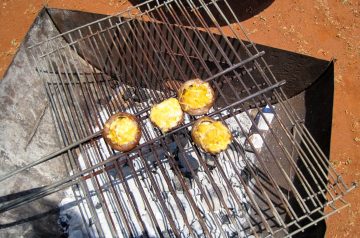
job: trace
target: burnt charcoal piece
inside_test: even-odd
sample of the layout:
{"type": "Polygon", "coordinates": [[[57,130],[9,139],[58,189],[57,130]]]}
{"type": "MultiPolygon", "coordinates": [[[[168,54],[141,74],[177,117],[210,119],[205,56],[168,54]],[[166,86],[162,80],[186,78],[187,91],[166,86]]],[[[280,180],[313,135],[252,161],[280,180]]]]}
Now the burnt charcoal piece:
{"type": "Polygon", "coordinates": [[[180,158],[178,162],[180,169],[184,177],[191,179],[193,177],[192,173],[197,173],[197,172],[199,168],[199,164],[197,160],[189,154],[188,155],[182,156],[180,158]]]}
{"type": "Polygon", "coordinates": [[[238,232],[234,231],[235,232],[229,232],[228,237],[231,238],[238,238],[239,236],[238,232]]]}
{"type": "Polygon", "coordinates": [[[89,218],[88,221],[88,226],[91,227],[94,223],[92,218],[89,218]]]}
{"type": "Polygon", "coordinates": [[[222,224],[229,224],[231,223],[230,220],[229,216],[226,214],[222,212],[218,215],[220,216],[220,220],[222,224]]]}
{"type": "Polygon", "coordinates": [[[135,93],[135,89],[133,88],[129,88],[124,92],[123,97],[123,99],[127,101],[128,100],[137,98],[136,94],[135,93]]]}
{"type": "Polygon", "coordinates": [[[146,90],[142,88],[138,88],[128,87],[127,89],[126,87],[124,94],[123,92],[122,98],[126,101],[131,101],[139,103],[142,103],[148,101],[151,97],[151,96],[146,90]]]}
{"type": "Polygon", "coordinates": [[[243,167],[245,168],[241,170],[241,174],[240,174],[243,180],[246,184],[248,184],[251,178],[251,174],[248,168],[247,167],[243,167]]]}

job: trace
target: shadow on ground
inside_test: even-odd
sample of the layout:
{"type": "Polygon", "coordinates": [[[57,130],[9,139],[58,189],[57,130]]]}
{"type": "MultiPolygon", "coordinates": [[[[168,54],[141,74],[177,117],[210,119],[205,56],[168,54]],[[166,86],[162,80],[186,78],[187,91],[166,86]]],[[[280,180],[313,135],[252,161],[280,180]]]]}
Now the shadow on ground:
{"type": "MultiPolygon", "coordinates": [[[[59,211],[58,204],[49,197],[47,197],[28,204],[26,204],[1,214],[0,223],[0,237],[4,237],[3,234],[7,237],[24,237],[28,238],[43,237],[64,237],[58,226],[57,222],[59,211]]],[[[2,205],[7,202],[9,202],[27,195],[40,192],[42,188],[36,188],[0,197],[0,204],[2,205]]]]}
{"type": "MultiPolygon", "coordinates": [[[[219,12],[215,4],[210,4],[208,9],[217,21],[220,26],[227,25],[227,22],[223,19],[222,14],[224,14],[229,21],[229,23],[234,23],[238,21],[236,20],[242,21],[246,20],[258,14],[271,5],[275,0],[230,0],[226,1],[218,1],[217,5],[222,9],[222,12],[219,12]],[[229,8],[233,9],[234,16],[229,8]]],[[[192,20],[197,19],[196,15],[193,11],[191,14],[190,8],[192,8],[190,4],[194,4],[196,6],[202,6],[199,0],[195,0],[191,1],[183,1],[173,2],[170,4],[168,9],[173,9],[177,14],[180,18],[181,24],[185,25],[189,25],[188,20],[180,16],[183,16],[185,12],[190,15],[192,20]],[[190,10],[188,11],[182,11],[185,9],[190,10]]],[[[153,16],[152,17],[161,21],[166,17],[168,22],[173,23],[177,22],[171,14],[167,14],[164,16],[159,12],[149,14],[153,16]]],[[[155,2],[164,2],[164,0],[160,1],[155,1],[151,4],[147,4],[140,7],[140,10],[145,11],[152,8],[158,3],[155,2]]],[[[215,23],[209,18],[204,19],[207,25],[211,27],[215,26],[215,23]]],[[[134,6],[142,3],[142,0],[129,0],[134,6]]],[[[205,9],[200,9],[199,11],[203,16],[208,15],[205,9]]],[[[194,23],[202,28],[202,24],[199,21],[194,23]]],[[[213,2],[210,0],[205,0],[204,3],[213,2]]],[[[166,7],[162,8],[166,10],[166,7]]]]}

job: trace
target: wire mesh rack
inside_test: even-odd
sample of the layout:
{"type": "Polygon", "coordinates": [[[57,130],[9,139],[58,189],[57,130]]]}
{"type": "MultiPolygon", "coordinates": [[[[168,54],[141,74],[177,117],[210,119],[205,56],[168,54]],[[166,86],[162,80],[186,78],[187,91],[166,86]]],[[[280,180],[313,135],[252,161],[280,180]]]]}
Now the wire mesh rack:
{"type": "Polygon", "coordinates": [[[113,16],[107,17],[64,33],[28,48],[29,57],[44,83],[59,137],[63,145],[61,149],[1,178],[0,182],[20,172],[53,159],[64,159],[69,176],[44,187],[35,194],[30,194],[1,205],[0,211],[4,212],[56,192],[68,189],[78,205],[82,219],[87,225],[84,229],[89,236],[102,237],[279,237],[295,235],[349,205],[341,198],[355,186],[348,187],[334,170],[282,90],[283,81],[278,82],[263,58],[264,52],[260,52],[248,37],[227,1],[179,0],[154,1],[150,0],[113,16]],[[197,148],[191,139],[190,132],[196,117],[187,116],[183,125],[164,135],[149,122],[149,110],[152,105],[170,97],[174,97],[181,83],[194,78],[200,78],[209,82],[216,91],[217,101],[208,115],[223,122],[230,128],[234,138],[233,142],[227,150],[216,156],[207,154],[197,148]],[[101,137],[101,130],[107,118],[119,111],[132,113],[139,118],[143,133],[140,144],[130,152],[122,153],[112,150],[101,137]],[[226,33],[221,25],[220,21],[226,24],[226,33]]]}

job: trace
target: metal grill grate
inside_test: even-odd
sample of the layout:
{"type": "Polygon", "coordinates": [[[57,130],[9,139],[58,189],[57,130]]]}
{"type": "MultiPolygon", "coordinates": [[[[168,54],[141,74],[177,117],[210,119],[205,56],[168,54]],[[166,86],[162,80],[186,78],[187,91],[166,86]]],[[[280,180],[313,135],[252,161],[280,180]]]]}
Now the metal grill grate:
{"type": "Polygon", "coordinates": [[[177,237],[244,237],[291,236],[318,222],[342,208],[348,205],[341,197],[353,188],[346,186],[339,175],[335,172],[280,87],[285,83],[277,81],[256,47],[247,37],[240,24],[230,24],[229,17],[236,20],[236,16],[226,1],[180,0],[148,1],[114,16],[108,17],[57,36],[29,48],[28,52],[44,82],[56,125],[64,148],[8,175],[0,180],[49,160],[63,158],[70,176],[43,188],[40,192],[1,205],[0,211],[6,211],[47,195],[70,187],[81,212],[88,234],[92,236],[132,237],[136,236],[177,237]],[[206,155],[194,145],[189,132],[196,117],[187,117],[184,125],[164,135],[149,122],[149,109],[153,104],[174,96],[181,83],[193,78],[201,78],[211,83],[218,97],[210,116],[227,124],[235,138],[229,149],[217,156],[206,155]],[[139,146],[127,153],[121,153],[111,150],[101,137],[101,129],[109,116],[120,111],[125,111],[135,114],[141,121],[143,136],[139,146]],[[226,34],[218,21],[227,23],[226,34]]]}

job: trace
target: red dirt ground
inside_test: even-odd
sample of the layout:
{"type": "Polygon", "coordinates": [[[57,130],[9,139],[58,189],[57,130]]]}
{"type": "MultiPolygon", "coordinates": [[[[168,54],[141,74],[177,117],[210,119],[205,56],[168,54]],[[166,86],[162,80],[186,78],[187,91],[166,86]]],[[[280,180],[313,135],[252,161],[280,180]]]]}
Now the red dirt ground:
{"type": "MultiPolygon", "coordinates": [[[[354,181],[359,183],[360,179],[360,34],[360,0],[276,0],[268,8],[242,23],[250,34],[250,38],[256,42],[329,60],[335,57],[335,96],[332,135],[331,154],[331,160],[336,169],[344,178],[347,183],[354,181]]],[[[2,0],[0,4],[0,79],[2,77],[25,34],[39,11],[45,5],[57,8],[73,9],[106,14],[115,13],[130,5],[126,0],[99,0],[95,1],[81,0],[2,0]]],[[[345,198],[353,205],[350,209],[345,209],[341,213],[329,218],[327,222],[328,226],[327,237],[360,237],[360,191],[355,190],[345,198]]]]}

